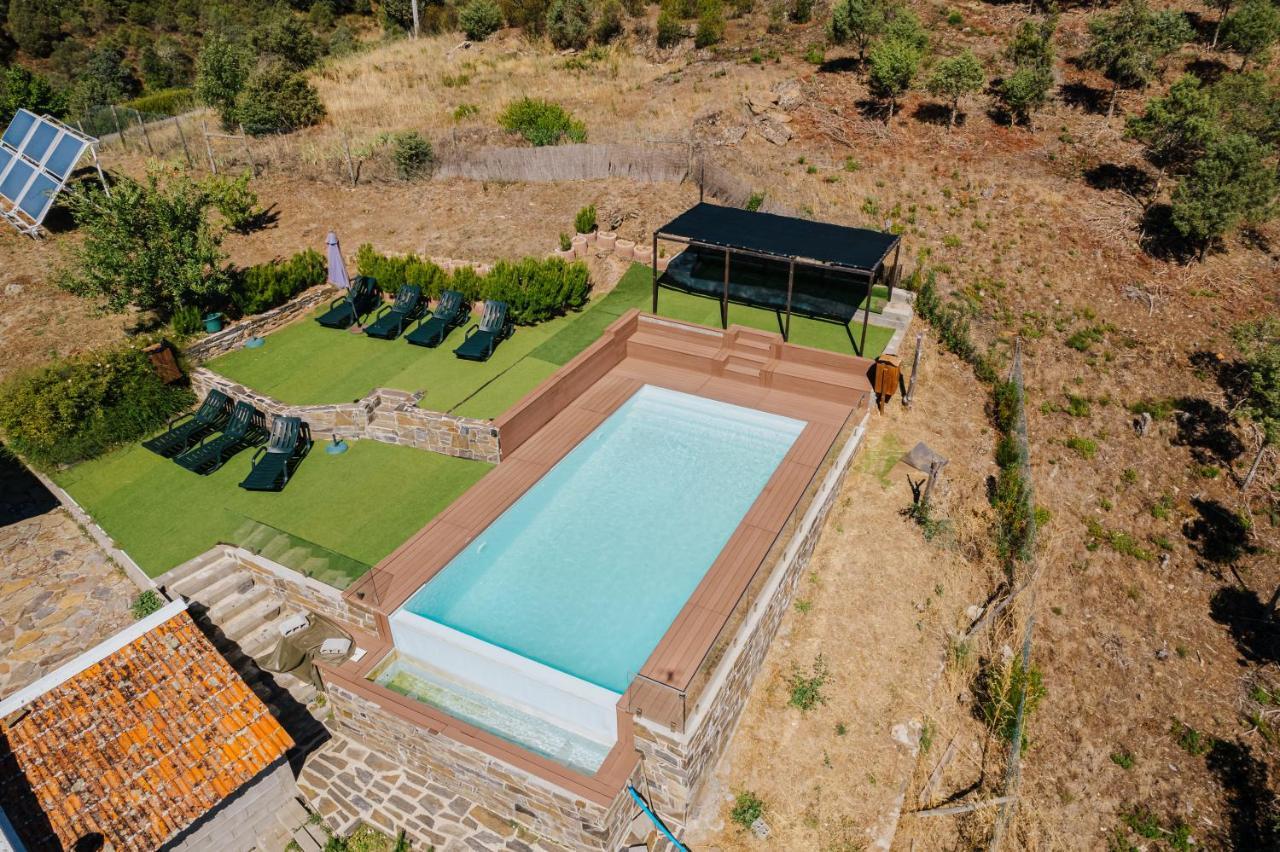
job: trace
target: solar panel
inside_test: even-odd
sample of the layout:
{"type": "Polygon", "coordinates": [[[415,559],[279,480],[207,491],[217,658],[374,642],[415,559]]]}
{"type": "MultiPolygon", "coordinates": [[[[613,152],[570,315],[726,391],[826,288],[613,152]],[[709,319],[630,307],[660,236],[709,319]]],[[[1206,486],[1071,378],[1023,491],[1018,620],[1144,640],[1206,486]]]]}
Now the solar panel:
{"type": "Polygon", "coordinates": [[[72,129],[50,116],[37,116],[26,110],[18,110],[0,138],[0,215],[20,230],[33,236],[37,234],[44,218],[67,179],[86,150],[93,151],[96,165],[96,140],[72,129]]]}
{"type": "Polygon", "coordinates": [[[2,137],[3,143],[15,149],[19,148],[31,129],[39,120],[35,115],[25,110],[18,110],[2,137]]]}

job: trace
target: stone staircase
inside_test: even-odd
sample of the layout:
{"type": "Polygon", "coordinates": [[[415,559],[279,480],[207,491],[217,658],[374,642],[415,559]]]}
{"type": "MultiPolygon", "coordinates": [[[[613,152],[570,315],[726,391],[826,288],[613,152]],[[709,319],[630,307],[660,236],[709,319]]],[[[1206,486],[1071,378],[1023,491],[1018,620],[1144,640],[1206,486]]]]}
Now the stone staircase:
{"type": "Polygon", "coordinates": [[[190,613],[218,649],[277,716],[311,704],[319,694],[314,685],[289,674],[272,674],[260,669],[256,663],[274,647],[280,636],[279,624],[299,611],[289,607],[279,592],[259,582],[223,548],[214,549],[172,570],[158,580],[171,599],[180,596],[188,601],[190,613]]]}

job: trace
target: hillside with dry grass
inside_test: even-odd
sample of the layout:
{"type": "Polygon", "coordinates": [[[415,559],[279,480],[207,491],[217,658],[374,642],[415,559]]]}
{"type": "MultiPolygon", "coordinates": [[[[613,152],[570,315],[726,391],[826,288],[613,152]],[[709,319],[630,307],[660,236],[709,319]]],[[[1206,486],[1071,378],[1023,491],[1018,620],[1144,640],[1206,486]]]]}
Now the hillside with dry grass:
{"type": "MultiPolygon", "coordinates": [[[[825,531],[804,608],[790,613],[759,683],[693,839],[714,849],[761,845],[730,818],[735,796],[748,791],[760,799],[775,848],[856,849],[892,837],[894,849],[982,848],[989,838],[994,810],[915,818],[909,811],[994,797],[1003,790],[1007,750],[979,716],[974,683],[983,664],[1011,658],[1027,618],[1035,617],[1034,664],[1043,676],[1044,698],[1029,719],[1017,806],[1005,849],[1273,848],[1278,840],[1280,645],[1268,604],[1280,581],[1280,495],[1273,449],[1248,492],[1240,487],[1261,438],[1238,414],[1241,365],[1231,328],[1280,309],[1280,225],[1274,220],[1234,231],[1200,261],[1149,240],[1151,188],[1159,176],[1124,123],[1186,70],[1220,75],[1240,59],[1195,41],[1176,50],[1149,91],[1121,91],[1115,115],[1106,115],[1109,83],[1080,63],[1093,7],[1061,10],[1052,96],[1028,128],[1007,124],[984,93],[966,97],[954,131],[934,98],[913,88],[888,125],[850,48],[810,49],[825,42],[823,19],[770,32],[764,8],[729,22],[724,42],[710,50],[653,47],[654,8],[618,44],[563,53],[511,31],[468,45],[457,34],[398,41],[324,63],[310,75],[328,114],[318,127],[217,150],[224,168],[256,167],[253,187],[272,214],[269,228],[225,242],[232,262],[246,264],[318,246],[333,227],[350,249],[368,240],[384,251],[483,260],[550,251],[580,206],[593,203],[630,238],[641,238],[696,198],[697,186],[626,181],[497,184],[457,179],[396,181],[386,141],[392,133],[417,129],[440,154],[523,143],[497,125],[504,106],[523,95],[555,100],[586,125],[589,142],[677,142],[729,169],[767,200],[812,218],[900,231],[913,267],[929,270],[1003,372],[1022,341],[1035,503],[1042,508],[1035,598],[1001,636],[961,648],[954,640],[1002,583],[987,489],[997,471],[988,390],[926,324],[918,406],[874,421],[867,466],[851,475],[842,506],[825,531]],[[904,469],[893,461],[919,439],[952,458],[935,510],[951,532],[928,541],[902,512],[912,503],[904,469]],[[789,706],[790,682],[821,654],[830,666],[824,703],[811,713],[789,706]],[[896,726],[930,732],[914,753],[896,740],[896,726]]],[[[5,372],[121,336],[123,323],[53,288],[50,273],[76,235],[70,226],[41,244],[0,235],[0,364],[5,372]]],[[[972,48],[992,79],[1008,71],[1001,51],[1028,11],[1020,5],[913,3],[940,55],[972,48]]],[[[140,175],[147,157],[117,145],[103,153],[108,168],[140,175]]],[[[1217,15],[1203,6],[1179,4],[1204,36],[1217,15]]],[[[180,163],[181,151],[154,134],[163,156],[180,163]]]]}

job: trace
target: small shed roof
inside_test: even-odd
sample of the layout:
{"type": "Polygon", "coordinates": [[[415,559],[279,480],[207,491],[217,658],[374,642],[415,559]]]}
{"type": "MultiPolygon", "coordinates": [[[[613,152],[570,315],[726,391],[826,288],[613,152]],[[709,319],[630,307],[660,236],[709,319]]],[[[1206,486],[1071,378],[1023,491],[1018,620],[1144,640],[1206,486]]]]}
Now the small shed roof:
{"type": "Polygon", "coordinates": [[[707,245],[754,252],[784,259],[814,262],[872,273],[901,240],[897,235],[878,231],[711,204],[702,202],[684,212],[655,232],[660,237],[677,237],[707,245]]]}
{"type": "Polygon", "coordinates": [[[181,602],[175,602],[84,654],[0,704],[0,787],[9,792],[3,807],[28,849],[76,849],[83,838],[97,836],[116,850],[158,848],[280,758],[293,743],[269,711],[197,627],[181,602]]]}

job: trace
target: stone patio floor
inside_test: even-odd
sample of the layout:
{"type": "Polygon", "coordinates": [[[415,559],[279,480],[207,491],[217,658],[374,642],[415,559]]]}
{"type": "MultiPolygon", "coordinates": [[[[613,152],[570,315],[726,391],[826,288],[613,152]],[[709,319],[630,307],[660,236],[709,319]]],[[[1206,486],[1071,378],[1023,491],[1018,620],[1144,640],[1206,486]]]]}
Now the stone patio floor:
{"type": "Polygon", "coordinates": [[[0,698],[4,698],[123,628],[133,620],[128,608],[139,590],[76,524],[64,509],[58,508],[18,520],[0,524],[0,698]]]}
{"type": "Polygon", "coordinates": [[[515,827],[494,813],[451,792],[426,777],[386,759],[339,731],[323,746],[309,756],[297,783],[302,794],[335,832],[344,836],[361,820],[393,836],[403,829],[418,849],[433,845],[438,851],[457,850],[528,852],[535,850],[560,850],[564,848],[515,827]]]}

